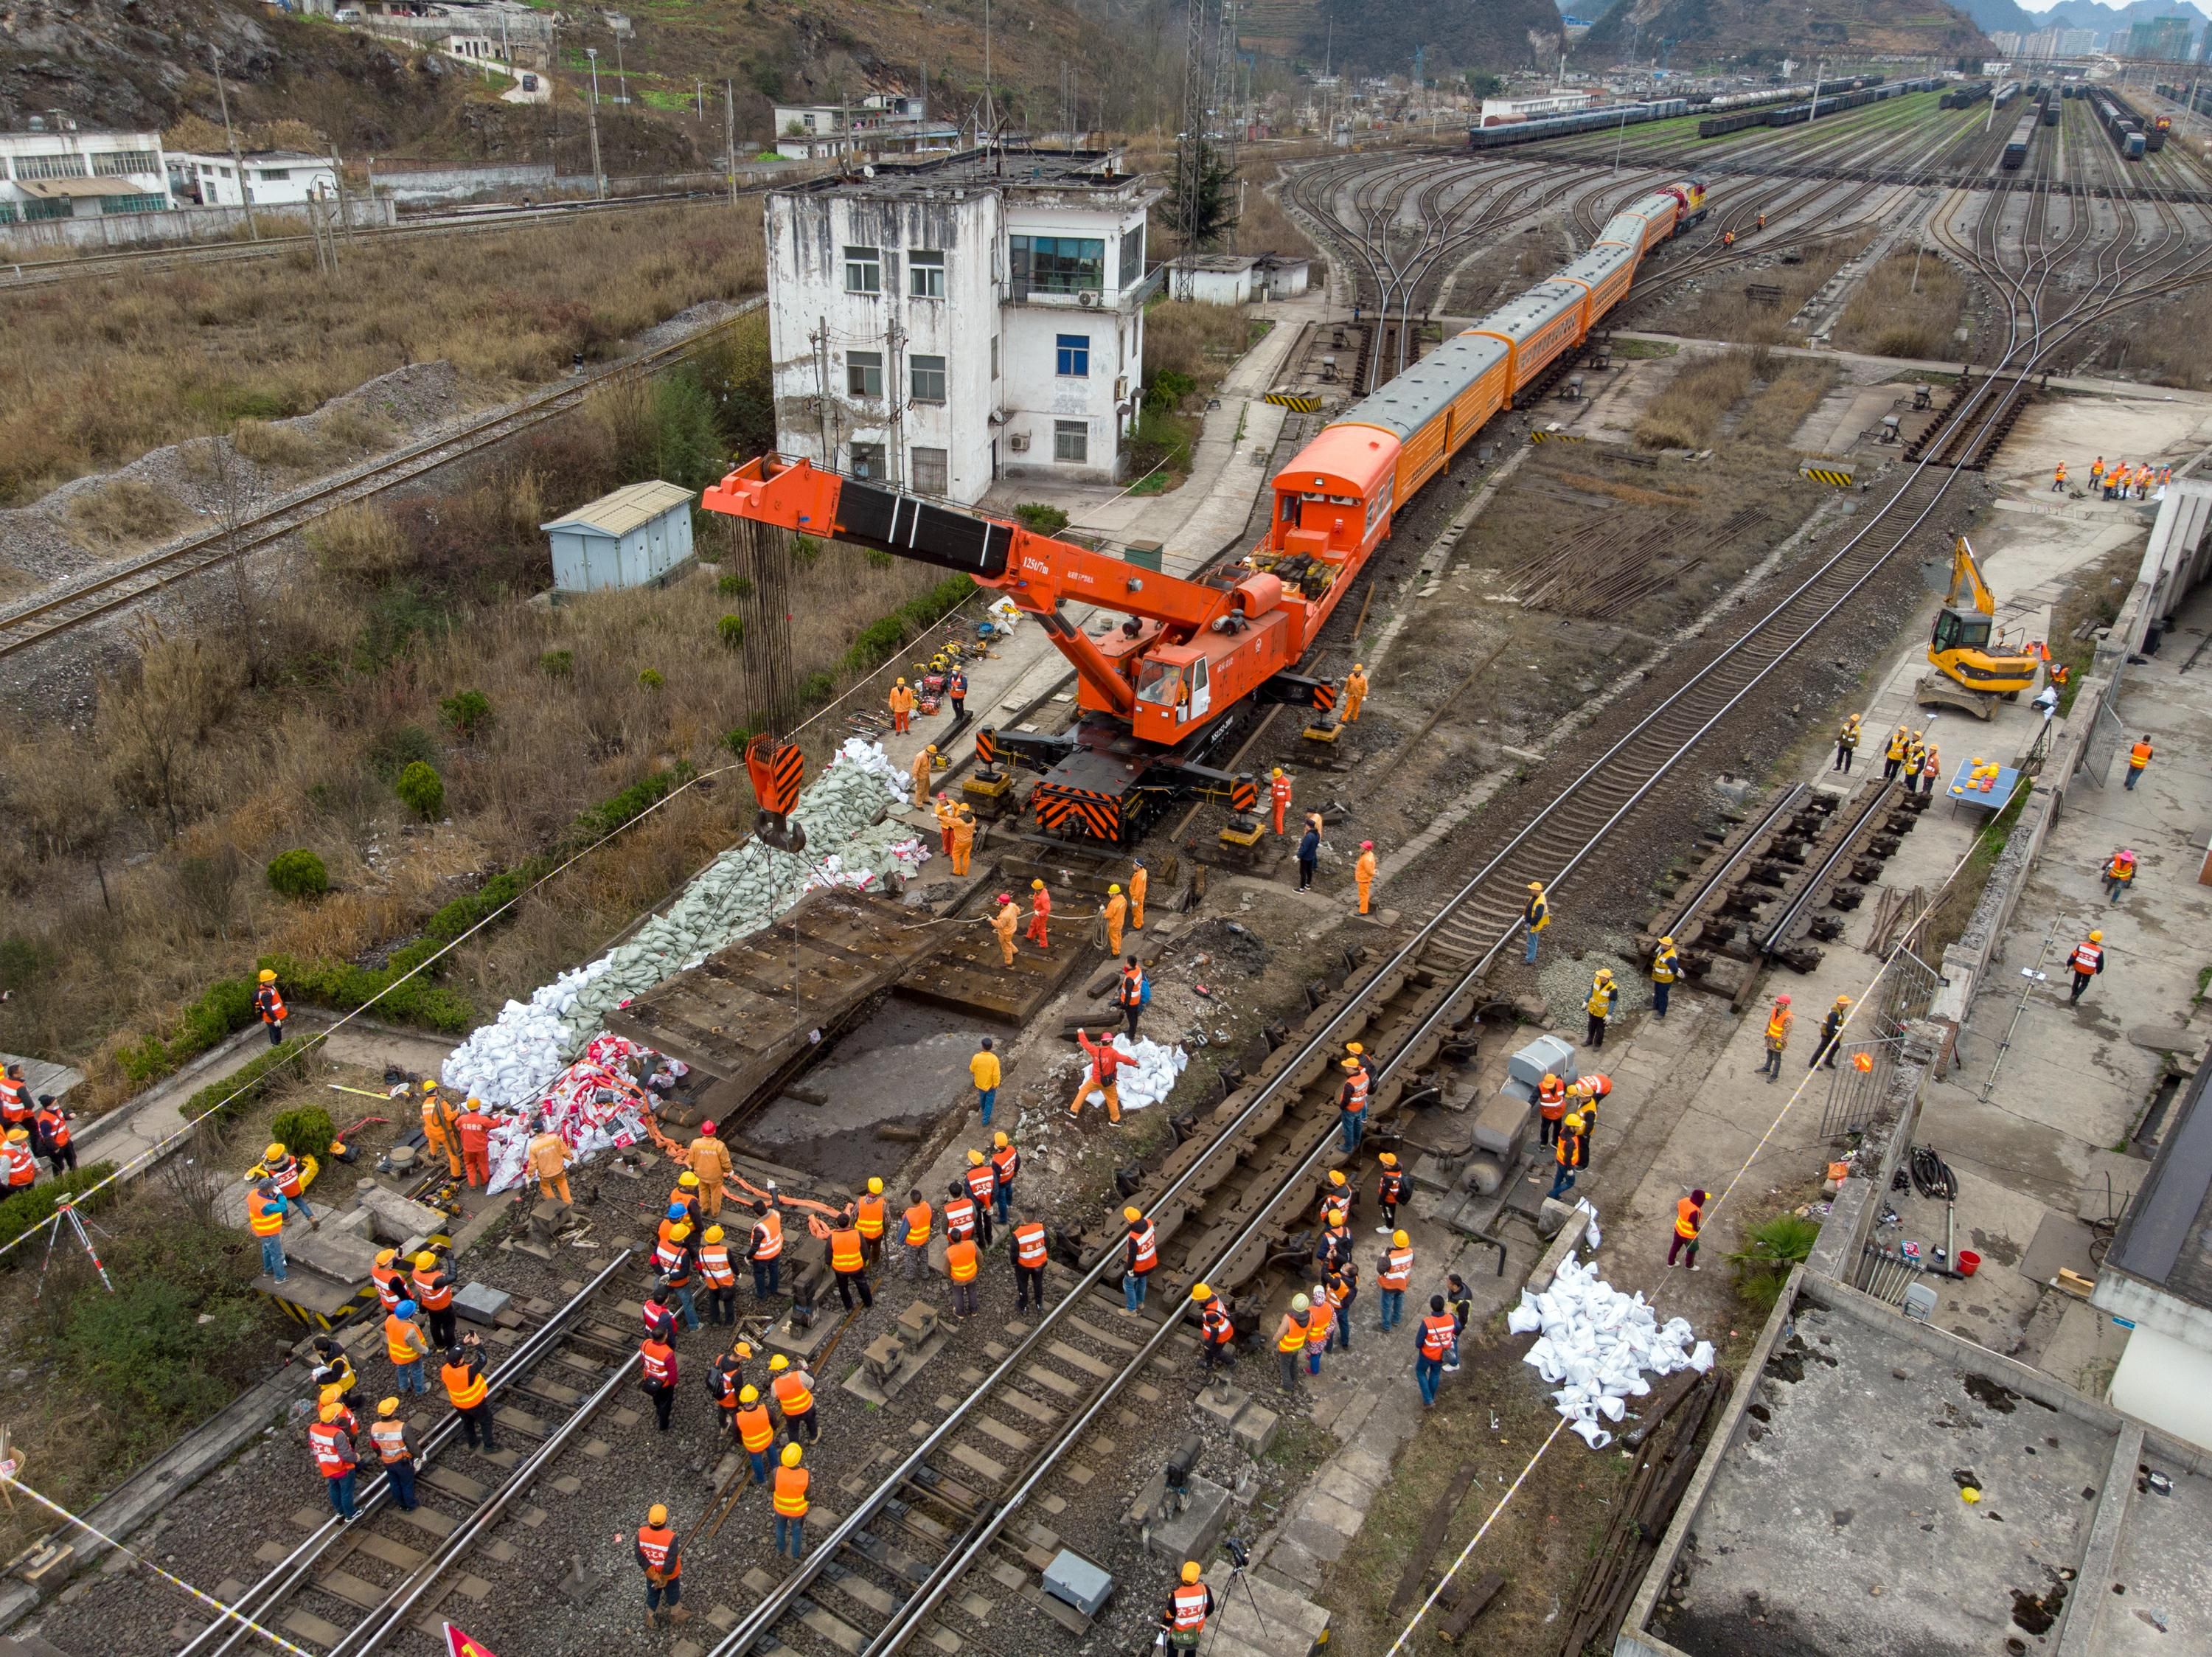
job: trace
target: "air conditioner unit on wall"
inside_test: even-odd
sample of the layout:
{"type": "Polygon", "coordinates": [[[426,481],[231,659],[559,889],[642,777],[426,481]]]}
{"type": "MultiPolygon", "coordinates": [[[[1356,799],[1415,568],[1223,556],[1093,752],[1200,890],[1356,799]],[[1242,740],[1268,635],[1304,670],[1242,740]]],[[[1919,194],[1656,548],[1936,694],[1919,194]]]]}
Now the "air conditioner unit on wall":
{"type": "Polygon", "coordinates": [[[1019,432],[1010,435],[1009,445],[1012,451],[1015,453],[1026,453],[1030,446],[1030,435],[1025,432],[1019,432]]]}

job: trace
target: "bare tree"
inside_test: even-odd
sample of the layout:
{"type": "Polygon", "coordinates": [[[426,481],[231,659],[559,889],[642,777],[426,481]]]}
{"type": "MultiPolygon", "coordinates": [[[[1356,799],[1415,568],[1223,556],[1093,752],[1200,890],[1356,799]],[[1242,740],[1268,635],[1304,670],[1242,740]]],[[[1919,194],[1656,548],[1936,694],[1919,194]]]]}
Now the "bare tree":
{"type": "Polygon", "coordinates": [[[255,515],[264,494],[254,468],[239,449],[234,431],[210,436],[191,447],[188,463],[200,481],[204,498],[222,533],[233,609],[232,623],[236,631],[248,683],[258,684],[263,677],[263,629],[260,601],[247,570],[242,543],[244,528],[255,515]]]}
{"type": "Polygon", "coordinates": [[[34,856],[42,861],[81,860],[90,864],[100,886],[104,908],[113,911],[104,869],[120,819],[120,806],[108,771],[87,740],[66,731],[21,744],[7,755],[0,782],[4,782],[8,813],[34,856]]]}
{"type": "Polygon", "coordinates": [[[158,838],[174,839],[198,797],[203,777],[200,747],[229,713],[238,691],[238,675],[231,658],[199,640],[170,639],[156,624],[147,624],[137,634],[140,661],[126,679],[109,682],[100,697],[94,728],[118,795],[125,805],[154,819],[158,838]]]}

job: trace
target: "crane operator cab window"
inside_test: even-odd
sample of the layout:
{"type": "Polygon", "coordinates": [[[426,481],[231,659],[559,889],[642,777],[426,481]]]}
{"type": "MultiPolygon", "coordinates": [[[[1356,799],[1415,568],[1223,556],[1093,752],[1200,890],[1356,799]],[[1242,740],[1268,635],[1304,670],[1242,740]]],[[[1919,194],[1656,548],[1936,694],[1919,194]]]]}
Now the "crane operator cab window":
{"type": "Polygon", "coordinates": [[[1940,612],[1935,625],[1933,648],[1939,652],[1963,649],[1983,649],[1989,644],[1991,633],[1991,619],[1977,612],[1948,609],[1940,612]]]}
{"type": "Polygon", "coordinates": [[[1172,710],[1178,722],[1205,717],[1211,703],[1206,662],[1202,657],[1187,665],[1152,660],[1145,662],[1140,670],[1137,689],[1139,703],[1154,707],[1172,710]]]}

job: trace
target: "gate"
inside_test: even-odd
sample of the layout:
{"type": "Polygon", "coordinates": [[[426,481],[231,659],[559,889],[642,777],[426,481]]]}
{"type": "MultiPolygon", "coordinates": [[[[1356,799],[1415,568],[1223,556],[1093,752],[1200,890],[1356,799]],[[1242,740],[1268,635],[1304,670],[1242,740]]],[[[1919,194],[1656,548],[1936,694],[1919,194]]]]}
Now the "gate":
{"type": "Polygon", "coordinates": [[[2101,695],[2089,735],[2083,746],[2079,771],[2091,777],[2101,789],[2107,786],[2110,766],[2125,736],[2114,706],[2117,687],[2114,684],[2101,695]]]}
{"type": "Polygon", "coordinates": [[[1836,1056],[1818,1136],[1822,1142],[1837,1142],[1863,1130],[1874,1118],[1887,1093],[1902,1038],[1908,1025],[1927,1015],[1941,979],[1937,972],[1902,944],[1894,950],[1874,991],[1855,1017],[1836,1056]]]}

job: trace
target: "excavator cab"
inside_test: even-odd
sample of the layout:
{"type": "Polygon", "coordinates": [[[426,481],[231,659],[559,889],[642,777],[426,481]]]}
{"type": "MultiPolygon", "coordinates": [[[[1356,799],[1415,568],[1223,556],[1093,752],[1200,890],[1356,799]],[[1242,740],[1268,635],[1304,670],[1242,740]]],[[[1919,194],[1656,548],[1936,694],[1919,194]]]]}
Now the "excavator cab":
{"type": "Polygon", "coordinates": [[[1926,656],[1936,671],[1922,677],[1915,698],[1921,704],[1955,706],[1985,720],[1993,716],[1996,699],[2016,700],[2021,691],[2035,686],[2043,661],[2040,651],[2008,643],[1994,624],[1995,600],[1983,578],[1969,541],[1962,534],[1955,541],[1950,588],[1933,626],[1926,656]]]}
{"type": "Polygon", "coordinates": [[[1964,649],[1980,650],[1986,649],[1993,631],[1992,618],[1977,612],[1947,607],[1936,618],[1930,644],[1931,660],[1938,660],[1946,654],[1964,649]]]}

